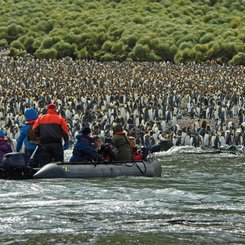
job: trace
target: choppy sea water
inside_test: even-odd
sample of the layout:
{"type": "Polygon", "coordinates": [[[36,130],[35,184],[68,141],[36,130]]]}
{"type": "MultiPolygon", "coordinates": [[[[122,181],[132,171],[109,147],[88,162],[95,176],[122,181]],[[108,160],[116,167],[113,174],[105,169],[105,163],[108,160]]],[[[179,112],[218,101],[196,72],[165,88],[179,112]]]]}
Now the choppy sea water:
{"type": "Polygon", "coordinates": [[[129,177],[78,179],[59,179],[14,181],[0,180],[0,244],[116,244],[245,244],[245,156],[228,154],[201,154],[185,151],[172,151],[158,154],[162,167],[162,174],[161,178],[129,177]]]}

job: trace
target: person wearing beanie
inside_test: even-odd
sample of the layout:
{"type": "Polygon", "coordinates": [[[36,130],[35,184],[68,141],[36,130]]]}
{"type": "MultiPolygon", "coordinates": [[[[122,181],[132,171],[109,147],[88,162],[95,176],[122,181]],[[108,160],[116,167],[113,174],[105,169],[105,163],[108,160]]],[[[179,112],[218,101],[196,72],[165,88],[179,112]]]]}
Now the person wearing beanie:
{"type": "Polygon", "coordinates": [[[25,116],[25,122],[21,129],[19,136],[17,139],[16,151],[19,152],[21,151],[23,143],[24,143],[24,147],[25,159],[26,163],[28,162],[31,156],[39,143],[39,141],[38,139],[33,132],[32,127],[33,126],[35,121],[38,117],[38,115],[37,111],[33,108],[29,108],[27,109],[26,109],[24,114],[25,116]]]}
{"type": "Polygon", "coordinates": [[[86,127],[82,129],[82,132],[77,134],[76,138],[76,142],[75,142],[71,158],[70,157],[70,162],[80,162],[97,161],[101,158],[93,146],[93,140],[90,136],[91,131],[90,128],[86,127]]]}
{"type": "Polygon", "coordinates": [[[0,165],[1,165],[4,155],[8,153],[12,152],[12,150],[11,146],[8,141],[4,139],[5,136],[3,131],[1,129],[0,132],[0,165]]]}
{"type": "Polygon", "coordinates": [[[67,123],[63,117],[57,113],[55,104],[49,104],[47,108],[47,113],[38,118],[33,125],[33,129],[36,136],[39,137],[40,142],[39,151],[40,157],[39,166],[43,166],[48,163],[53,161],[60,162],[64,162],[64,150],[67,150],[69,146],[69,129],[67,123]],[[62,144],[64,140],[64,145],[62,144]]]}

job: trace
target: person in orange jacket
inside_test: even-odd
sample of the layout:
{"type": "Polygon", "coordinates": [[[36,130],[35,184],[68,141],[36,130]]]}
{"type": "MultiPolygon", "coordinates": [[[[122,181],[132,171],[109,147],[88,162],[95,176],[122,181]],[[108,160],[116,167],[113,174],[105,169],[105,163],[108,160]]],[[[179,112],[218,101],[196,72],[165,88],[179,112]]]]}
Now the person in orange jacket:
{"type": "Polygon", "coordinates": [[[38,118],[35,122],[33,126],[33,130],[36,135],[40,141],[39,151],[38,152],[40,161],[39,164],[41,166],[53,161],[58,162],[58,161],[63,162],[64,160],[64,150],[68,149],[69,145],[69,129],[67,124],[64,118],[57,113],[55,104],[49,104],[48,107],[47,113],[38,118]],[[62,144],[64,140],[64,145],[62,144]]]}

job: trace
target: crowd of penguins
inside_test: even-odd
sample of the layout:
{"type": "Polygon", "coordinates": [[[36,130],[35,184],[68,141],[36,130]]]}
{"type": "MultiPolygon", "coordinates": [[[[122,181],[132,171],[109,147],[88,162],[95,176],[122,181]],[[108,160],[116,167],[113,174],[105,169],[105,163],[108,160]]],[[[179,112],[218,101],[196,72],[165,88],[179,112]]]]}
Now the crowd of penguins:
{"type": "Polygon", "coordinates": [[[17,140],[22,126],[26,120],[24,114],[27,108],[35,108],[39,115],[46,114],[46,105],[52,103],[56,104],[58,113],[65,118],[69,128],[70,148],[75,140],[75,135],[85,127],[89,127],[94,135],[99,136],[102,143],[111,138],[113,133],[112,128],[113,123],[120,123],[127,135],[135,137],[138,145],[149,147],[167,140],[171,141],[173,145],[187,145],[213,147],[217,148],[224,145],[245,145],[245,71],[244,66],[228,66],[211,62],[203,64],[173,64],[169,62],[114,62],[102,63],[94,61],[87,61],[67,59],[57,60],[39,60],[32,57],[18,58],[12,58],[8,56],[0,56],[0,130],[4,131],[6,138],[13,141],[17,140]]]}

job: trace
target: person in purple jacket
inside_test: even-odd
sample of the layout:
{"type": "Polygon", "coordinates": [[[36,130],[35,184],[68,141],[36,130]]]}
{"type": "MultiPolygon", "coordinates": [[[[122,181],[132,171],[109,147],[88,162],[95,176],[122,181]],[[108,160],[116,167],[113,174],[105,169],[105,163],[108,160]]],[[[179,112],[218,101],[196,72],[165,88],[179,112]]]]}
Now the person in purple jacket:
{"type": "Polygon", "coordinates": [[[12,152],[12,149],[10,143],[6,140],[4,139],[4,135],[5,136],[3,131],[1,129],[0,132],[0,165],[2,162],[3,158],[6,153],[8,153],[12,152]]]}

